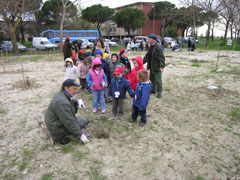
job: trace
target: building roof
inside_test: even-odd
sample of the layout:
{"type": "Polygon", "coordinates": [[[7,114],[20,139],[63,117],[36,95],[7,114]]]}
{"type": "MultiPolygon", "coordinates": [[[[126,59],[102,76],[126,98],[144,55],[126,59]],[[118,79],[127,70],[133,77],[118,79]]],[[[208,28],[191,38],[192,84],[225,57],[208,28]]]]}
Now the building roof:
{"type": "Polygon", "coordinates": [[[137,2],[133,3],[121,6],[114,8],[117,9],[122,8],[135,5],[142,4],[153,4],[156,2],[137,2]]]}

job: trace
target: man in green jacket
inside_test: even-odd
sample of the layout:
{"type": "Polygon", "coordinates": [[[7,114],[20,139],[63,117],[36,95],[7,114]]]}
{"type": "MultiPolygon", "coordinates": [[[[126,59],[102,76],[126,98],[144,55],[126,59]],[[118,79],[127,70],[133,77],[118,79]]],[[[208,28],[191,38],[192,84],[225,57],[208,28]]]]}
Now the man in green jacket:
{"type": "Polygon", "coordinates": [[[156,94],[157,91],[157,97],[160,98],[162,97],[162,73],[165,66],[165,57],[163,53],[163,51],[160,46],[160,45],[156,43],[159,42],[157,36],[153,34],[150,34],[149,37],[148,41],[150,46],[148,50],[148,51],[144,57],[143,63],[146,63],[147,61],[147,69],[150,69],[150,79],[152,83],[152,88],[151,93],[156,94]]]}
{"type": "Polygon", "coordinates": [[[45,123],[50,134],[53,139],[54,142],[62,144],[66,144],[70,142],[70,139],[65,136],[72,135],[82,140],[85,144],[89,141],[86,136],[86,132],[85,132],[84,128],[88,123],[88,122],[87,118],[78,118],[74,115],[77,113],[79,103],[78,100],[72,98],[78,91],[80,85],[76,83],[73,79],[68,79],[63,82],[62,88],[55,96],[49,105],[47,110],[45,113],[45,123]]]}

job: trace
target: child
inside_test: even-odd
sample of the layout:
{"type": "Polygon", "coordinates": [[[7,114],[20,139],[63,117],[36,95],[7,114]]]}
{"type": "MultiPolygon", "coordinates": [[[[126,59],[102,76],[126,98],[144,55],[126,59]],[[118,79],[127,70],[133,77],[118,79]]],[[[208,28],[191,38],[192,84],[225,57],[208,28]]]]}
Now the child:
{"type": "Polygon", "coordinates": [[[77,67],[73,65],[73,60],[70,58],[66,58],[65,63],[62,69],[63,72],[65,72],[64,82],[67,79],[71,79],[75,80],[80,77],[80,75],[79,71],[77,67]]]}
{"type": "Polygon", "coordinates": [[[128,50],[122,49],[120,51],[120,57],[121,63],[125,65],[125,69],[127,69],[127,72],[125,76],[126,79],[129,79],[131,74],[131,65],[128,59],[128,55],[127,51],[128,50]]]}
{"type": "Polygon", "coordinates": [[[110,78],[110,82],[111,80],[114,76],[114,72],[115,68],[120,66],[124,68],[124,66],[120,61],[119,56],[115,53],[114,52],[111,56],[111,61],[109,65],[109,70],[110,78]]]}
{"type": "Polygon", "coordinates": [[[98,58],[94,58],[91,65],[91,69],[89,69],[89,71],[87,75],[87,82],[90,86],[93,94],[93,113],[96,113],[98,108],[98,104],[100,104],[101,110],[103,114],[106,112],[106,106],[104,96],[104,88],[108,87],[107,86],[107,78],[102,67],[102,63],[100,59],[98,58]]]}
{"type": "Polygon", "coordinates": [[[132,106],[132,119],[129,121],[132,123],[136,121],[139,113],[141,120],[139,123],[139,126],[143,126],[147,123],[146,114],[146,110],[148,103],[150,95],[151,89],[151,84],[147,81],[148,79],[148,72],[145,70],[139,70],[137,76],[138,74],[138,79],[139,81],[136,88],[135,95],[132,106]]]}
{"type": "Polygon", "coordinates": [[[90,88],[86,80],[86,78],[89,68],[88,69],[89,61],[91,60],[88,60],[92,58],[91,57],[87,57],[85,58],[81,61],[79,62],[78,67],[79,73],[80,71],[80,76],[79,81],[80,79],[80,85],[82,86],[82,90],[83,89],[87,92],[89,92],[90,88]]]}
{"type": "Polygon", "coordinates": [[[111,60],[110,57],[108,53],[103,53],[103,60],[107,61],[108,63],[109,64],[111,60]]]}
{"type": "Polygon", "coordinates": [[[117,115],[118,110],[119,108],[119,117],[122,119],[124,115],[124,98],[127,90],[130,96],[133,97],[134,95],[134,94],[131,87],[129,82],[123,76],[124,72],[124,68],[122,67],[116,67],[116,68],[114,71],[115,77],[111,81],[110,85],[108,89],[108,94],[113,97],[112,100],[113,104],[112,105],[112,116],[114,119],[117,115]]]}
{"type": "Polygon", "coordinates": [[[143,60],[141,56],[137,56],[133,58],[132,61],[133,64],[135,68],[132,71],[131,76],[129,80],[130,83],[133,90],[135,91],[137,86],[138,80],[137,76],[137,72],[140,70],[146,70],[143,66],[143,60]]]}
{"type": "Polygon", "coordinates": [[[88,45],[86,48],[86,54],[87,58],[88,56],[92,56],[92,51],[90,47],[88,45]]]}

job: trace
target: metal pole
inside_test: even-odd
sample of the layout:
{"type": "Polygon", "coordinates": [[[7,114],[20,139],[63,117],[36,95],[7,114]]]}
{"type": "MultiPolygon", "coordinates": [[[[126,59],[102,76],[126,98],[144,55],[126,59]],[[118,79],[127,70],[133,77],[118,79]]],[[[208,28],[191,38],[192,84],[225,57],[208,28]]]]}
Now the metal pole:
{"type": "Polygon", "coordinates": [[[154,33],[154,27],[155,15],[155,6],[153,4],[153,35],[154,33]]]}

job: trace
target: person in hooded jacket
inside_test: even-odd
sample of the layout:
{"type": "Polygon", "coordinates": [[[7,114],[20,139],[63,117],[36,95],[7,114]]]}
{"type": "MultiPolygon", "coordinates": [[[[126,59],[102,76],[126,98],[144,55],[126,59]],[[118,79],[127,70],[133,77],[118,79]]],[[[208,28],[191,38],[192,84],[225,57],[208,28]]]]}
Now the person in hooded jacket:
{"type": "Polygon", "coordinates": [[[89,69],[86,80],[87,80],[88,85],[89,84],[92,91],[93,97],[93,113],[96,113],[98,108],[98,104],[100,104],[101,110],[103,114],[106,112],[106,107],[104,95],[104,88],[107,88],[107,78],[102,67],[102,63],[100,59],[98,58],[94,58],[91,65],[91,69],[89,69]]]}
{"type": "Polygon", "coordinates": [[[114,72],[115,68],[118,67],[123,67],[125,70],[125,68],[124,64],[121,63],[119,58],[118,54],[114,53],[111,55],[111,60],[109,66],[110,82],[112,78],[115,77],[114,72]]]}
{"type": "Polygon", "coordinates": [[[139,83],[138,81],[137,87],[135,91],[135,95],[133,100],[132,109],[132,118],[130,121],[131,123],[136,122],[138,115],[140,115],[141,119],[139,123],[139,126],[144,126],[147,122],[146,115],[146,111],[150,96],[151,89],[152,85],[148,80],[148,71],[144,70],[139,70],[138,73],[138,77],[139,83]]]}
{"type": "Polygon", "coordinates": [[[133,58],[132,61],[133,64],[135,68],[132,71],[131,76],[129,80],[130,83],[133,90],[135,91],[137,86],[138,81],[137,74],[139,70],[146,70],[143,66],[143,60],[141,56],[137,56],[133,58]]]}
{"type": "Polygon", "coordinates": [[[125,49],[121,49],[120,52],[120,61],[123,65],[124,64],[126,72],[125,77],[127,79],[129,79],[131,75],[131,65],[128,58],[128,51],[125,49]]]}
{"type": "Polygon", "coordinates": [[[72,57],[72,43],[70,42],[70,38],[68,37],[66,37],[66,39],[63,45],[63,50],[64,60],[67,58],[72,57]]]}

